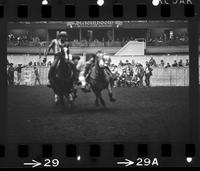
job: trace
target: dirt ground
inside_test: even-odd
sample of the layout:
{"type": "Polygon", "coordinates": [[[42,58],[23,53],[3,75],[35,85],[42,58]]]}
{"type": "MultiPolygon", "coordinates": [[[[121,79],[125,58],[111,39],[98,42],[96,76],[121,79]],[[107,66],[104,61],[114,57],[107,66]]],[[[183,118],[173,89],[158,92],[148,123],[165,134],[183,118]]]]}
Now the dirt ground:
{"type": "Polygon", "coordinates": [[[92,93],[84,93],[79,90],[77,99],[73,110],[59,107],[54,104],[53,91],[47,87],[41,86],[34,87],[22,86],[8,87],[8,142],[41,143],[49,142],[53,143],[66,142],[141,142],[157,141],[156,142],[186,141],[189,137],[189,87],[165,87],[143,88],[117,88],[113,90],[118,102],[113,103],[109,102],[107,92],[102,93],[107,104],[107,108],[97,107],[94,105],[95,97],[92,93]]]}

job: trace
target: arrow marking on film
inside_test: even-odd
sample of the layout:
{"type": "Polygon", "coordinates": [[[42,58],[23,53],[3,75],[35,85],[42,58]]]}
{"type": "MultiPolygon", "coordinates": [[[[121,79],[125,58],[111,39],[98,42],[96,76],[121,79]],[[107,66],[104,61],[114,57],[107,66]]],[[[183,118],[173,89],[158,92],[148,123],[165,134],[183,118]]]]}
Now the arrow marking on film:
{"type": "Polygon", "coordinates": [[[31,161],[34,163],[24,163],[24,165],[28,166],[32,166],[32,168],[39,167],[37,166],[43,165],[41,163],[34,160],[31,161]]]}
{"type": "Polygon", "coordinates": [[[134,164],[134,162],[130,160],[126,159],[125,158],[125,162],[117,162],[118,165],[122,164],[120,165],[125,165],[125,167],[129,166],[134,164]]]}

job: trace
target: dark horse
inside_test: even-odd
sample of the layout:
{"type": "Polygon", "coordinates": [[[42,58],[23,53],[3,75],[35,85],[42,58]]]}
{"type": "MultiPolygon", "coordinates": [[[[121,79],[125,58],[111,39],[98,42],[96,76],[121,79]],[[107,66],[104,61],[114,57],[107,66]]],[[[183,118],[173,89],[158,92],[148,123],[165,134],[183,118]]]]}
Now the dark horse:
{"type": "Polygon", "coordinates": [[[55,66],[54,71],[55,76],[53,80],[53,86],[52,88],[55,94],[55,103],[58,104],[64,105],[64,97],[66,97],[68,101],[68,104],[70,108],[73,106],[74,101],[73,84],[73,77],[74,75],[73,64],[71,64],[68,60],[63,57],[63,55],[60,55],[55,66]]]}
{"type": "Polygon", "coordinates": [[[91,67],[91,69],[90,73],[87,78],[87,82],[91,85],[90,86],[96,97],[96,101],[95,102],[96,106],[99,106],[99,100],[102,106],[106,106],[106,104],[102,96],[101,92],[105,89],[109,90],[108,91],[109,97],[111,102],[115,102],[116,101],[112,96],[112,88],[114,84],[114,80],[112,76],[111,77],[109,72],[106,72],[107,68],[100,68],[98,59],[96,57],[94,63],[91,67]]]}

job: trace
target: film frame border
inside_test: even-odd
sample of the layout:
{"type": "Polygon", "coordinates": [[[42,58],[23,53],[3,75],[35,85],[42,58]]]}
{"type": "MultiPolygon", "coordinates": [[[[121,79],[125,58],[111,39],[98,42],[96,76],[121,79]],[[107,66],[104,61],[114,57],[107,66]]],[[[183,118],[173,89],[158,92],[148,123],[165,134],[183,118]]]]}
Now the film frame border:
{"type": "MultiPolygon", "coordinates": [[[[123,5],[123,16],[119,17],[114,17],[113,12],[112,7],[115,2],[110,0],[108,5],[101,7],[98,17],[90,17],[88,11],[89,7],[88,4],[93,5],[95,1],[74,1],[72,0],[67,4],[76,6],[74,17],[66,17],[65,9],[67,7],[62,4],[66,1],[50,1],[52,13],[51,13],[50,17],[44,17],[39,13],[35,14],[36,9],[41,9],[41,0],[34,1],[20,0],[13,2],[13,0],[6,1],[0,0],[0,21],[1,29],[0,39],[2,43],[0,45],[1,51],[0,68],[1,78],[0,87],[1,91],[0,102],[0,110],[2,114],[0,116],[0,121],[6,121],[6,115],[7,111],[6,106],[7,102],[6,89],[7,88],[6,81],[6,72],[7,45],[6,41],[7,23],[9,21],[49,21],[78,20],[82,21],[99,20],[125,20],[188,20],[189,42],[189,53],[191,66],[190,67],[190,98],[189,102],[190,106],[191,135],[192,139],[184,143],[178,143],[167,142],[159,143],[123,143],[86,143],[82,144],[76,143],[69,148],[75,149],[76,152],[82,152],[86,149],[89,150],[82,155],[85,156],[86,162],[81,166],[85,167],[90,166],[95,167],[106,166],[108,167],[115,166],[116,158],[121,158],[125,157],[124,155],[129,152],[129,147],[136,154],[140,153],[144,156],[150,156],[156,152],[158,156],[161,152],[167,157],[161,166],[175,166],[182,163],[184,160],[179,158],[180,156],[176,156],[174,151],[178,151],[184,157],[194,157],[199,158],[199,129],[198,125],[199,121],[198,113],[199,111],[198,106],[199,102],[198,69],[198,39],[196,35],[198,35],[199,17],[200,5],[197,0],[193,0],[193,6],[190,6],[189,8],[194,8],[194,17],[188,10],[188,6],[181,5],[169,6],[162,5],[161,7],[154,7],[151,5],[151,1],[147,0],[142,1],[135,1],[127,0],[126,3],[117,1],[117,5],[123,5]],[[140,9],[144,9],[146,4],[147,16],[138,16],[140,9]],[[24,13],[17,12],[17,10],[26,8],[27,3],[28,4],[27,11],[27,17],[24,17],[24,13]],[[168,16],[163,16],[161,8],[171,12],[166,15],[168,16]],[[106,159],[114,164],[109,163],[105,164],[106,159]],[[116,153],[116,157],[113,160],[114,153],[116,153]],[[139,10],[135,10],[139,4],[139,10]],[[171,151],[171,157],[169,152],[167,152],[168,150],[171,151]],[[169,163],[175,160],[174,164],[169,163]],[[62,10],[57,10],[61,7],[62,5],[62,10]],[[165,153],[163,149],[168,149],[165,153]],[[130,8],[134,6],[134,10],[130,8]],[[138,149],[142,149],[139,153],[138,149]],[[92,156],[88,156],[89,152],[92,156]],[[101,161],[103,157],[105,160],[101,161]],[[111,158],[105,157],[110,156],[111,158]],[[80,10],[82,8],[85,10],[80,10]]],[[[0,123],[0,160],[2,160],[3,165],[16,157],[16,164],[19,156],[22,159],[30,159],[34,154],[33,148],[36,150],[41,149],[38,159],[43,157],[40,156],[51,156],[49,153],[60,155],[64,157],[65,155],[61,149],[66,149],[67,144],[63,144],[62,148],[57,149],[57,144],[46,144],[42,145],[38,144],[25,144],[9,145],[6,139],[6,122],[0,123]],[[11,153],[17,155],[11,157],[11,153]]],[[[71,163],[66,167],[77,167],[77,161],[69,159],[71,163]]],[[[194,162],[192,166],[198,165],[199,163],[194,162]]],[[[134,154],[130,153],[127,157],[134,154]]],[[[71,152],[75,154],[73,149],[71,152]]],[[[186,162],[184,166],[187,166],[186,162]]]]}
{"type": "Polygon", "coordinates": [[[151,0],[147,1],[148,0],[138,1],[134,1],[127,0],[125,4],[133,4],[131,5],[125,5],[120,1],[112,1],[113,3],[108,6],[108,2],[102,7],[96,4],[96,0],[90,1],[88,3],[75,0],[64,4],[64,0],[56,1],[49,0],[49,4],[45,5],[41,4],[42,0],[36,3],[32,3],[25,1],[20,1],[16,3],[10,3],[2,0],[0,3],[0,18],[6,17],[8,20],[13,21],[33,20],[39,21],[45,20],[56,21],[60,19],[58,18],[66,19],[70,21],[76,19],[84,21],[88,20],[92,20],[95,18],[99,20],[105,20],[106,17],[110,20],[114,20],[122,18],[124,20],[132,18],[144,20],[148,18],[158,20],[162,20],[166,18],[173,18],[174,20],[186,18],[187,19],[190,17],[195,17],[197,9],[195,4],[181,4],[177,5],[169,4],[161,4],[158,6],[153,6],[151,0]],[[181,10],[181,13],[175,13],[176,9],[181,10]],[[36,14],[34,8],[40,11],[40,12],[36,14]],[[7,6],[12,7],[6,10],[5,9],[7,6]],[[12,16],[6,15],[11,13],[12,12],[12,16]],[[132,10],[131,7],[135,7],[132,10]],[[12,9],[14,11],[8,11],[12,9]],[[72,13],[72,15],[69,14],[72,13]],[[81,14],[84,13],[84,15],[81,14]]]}

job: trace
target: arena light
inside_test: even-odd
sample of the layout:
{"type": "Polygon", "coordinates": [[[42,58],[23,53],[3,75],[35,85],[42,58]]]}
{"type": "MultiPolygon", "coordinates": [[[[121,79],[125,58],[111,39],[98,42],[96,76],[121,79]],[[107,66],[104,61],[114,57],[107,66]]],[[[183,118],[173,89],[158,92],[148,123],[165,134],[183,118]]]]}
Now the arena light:
{"type": "Polygon", "coordinates": [[[103,6],[104,2],[104,0],[97,0],[97,5],[102,6],[103,6]]]}
{"type": "Polygon", "coordinates": [[[191,163],[193,159],[191,158],[193,157],[187,157],[186,160],[188,163],[191,163]]]}
{"type": "Polygon", "coordinates": [[[43,0],[42,3],[42,5],[48,5],[48,1],[47,0],[43,0]]]}
{"type": "Polygon", "coordinates": [[[81,160],[81,156],[79,155],[77,158],[78,162],[79,161],[81,160]]]}
{"type": "Polygon", "coordinates": [[[153,0],[152,2],[153,6],[158,6],[160,2],[160,0],[153,0]]]}

